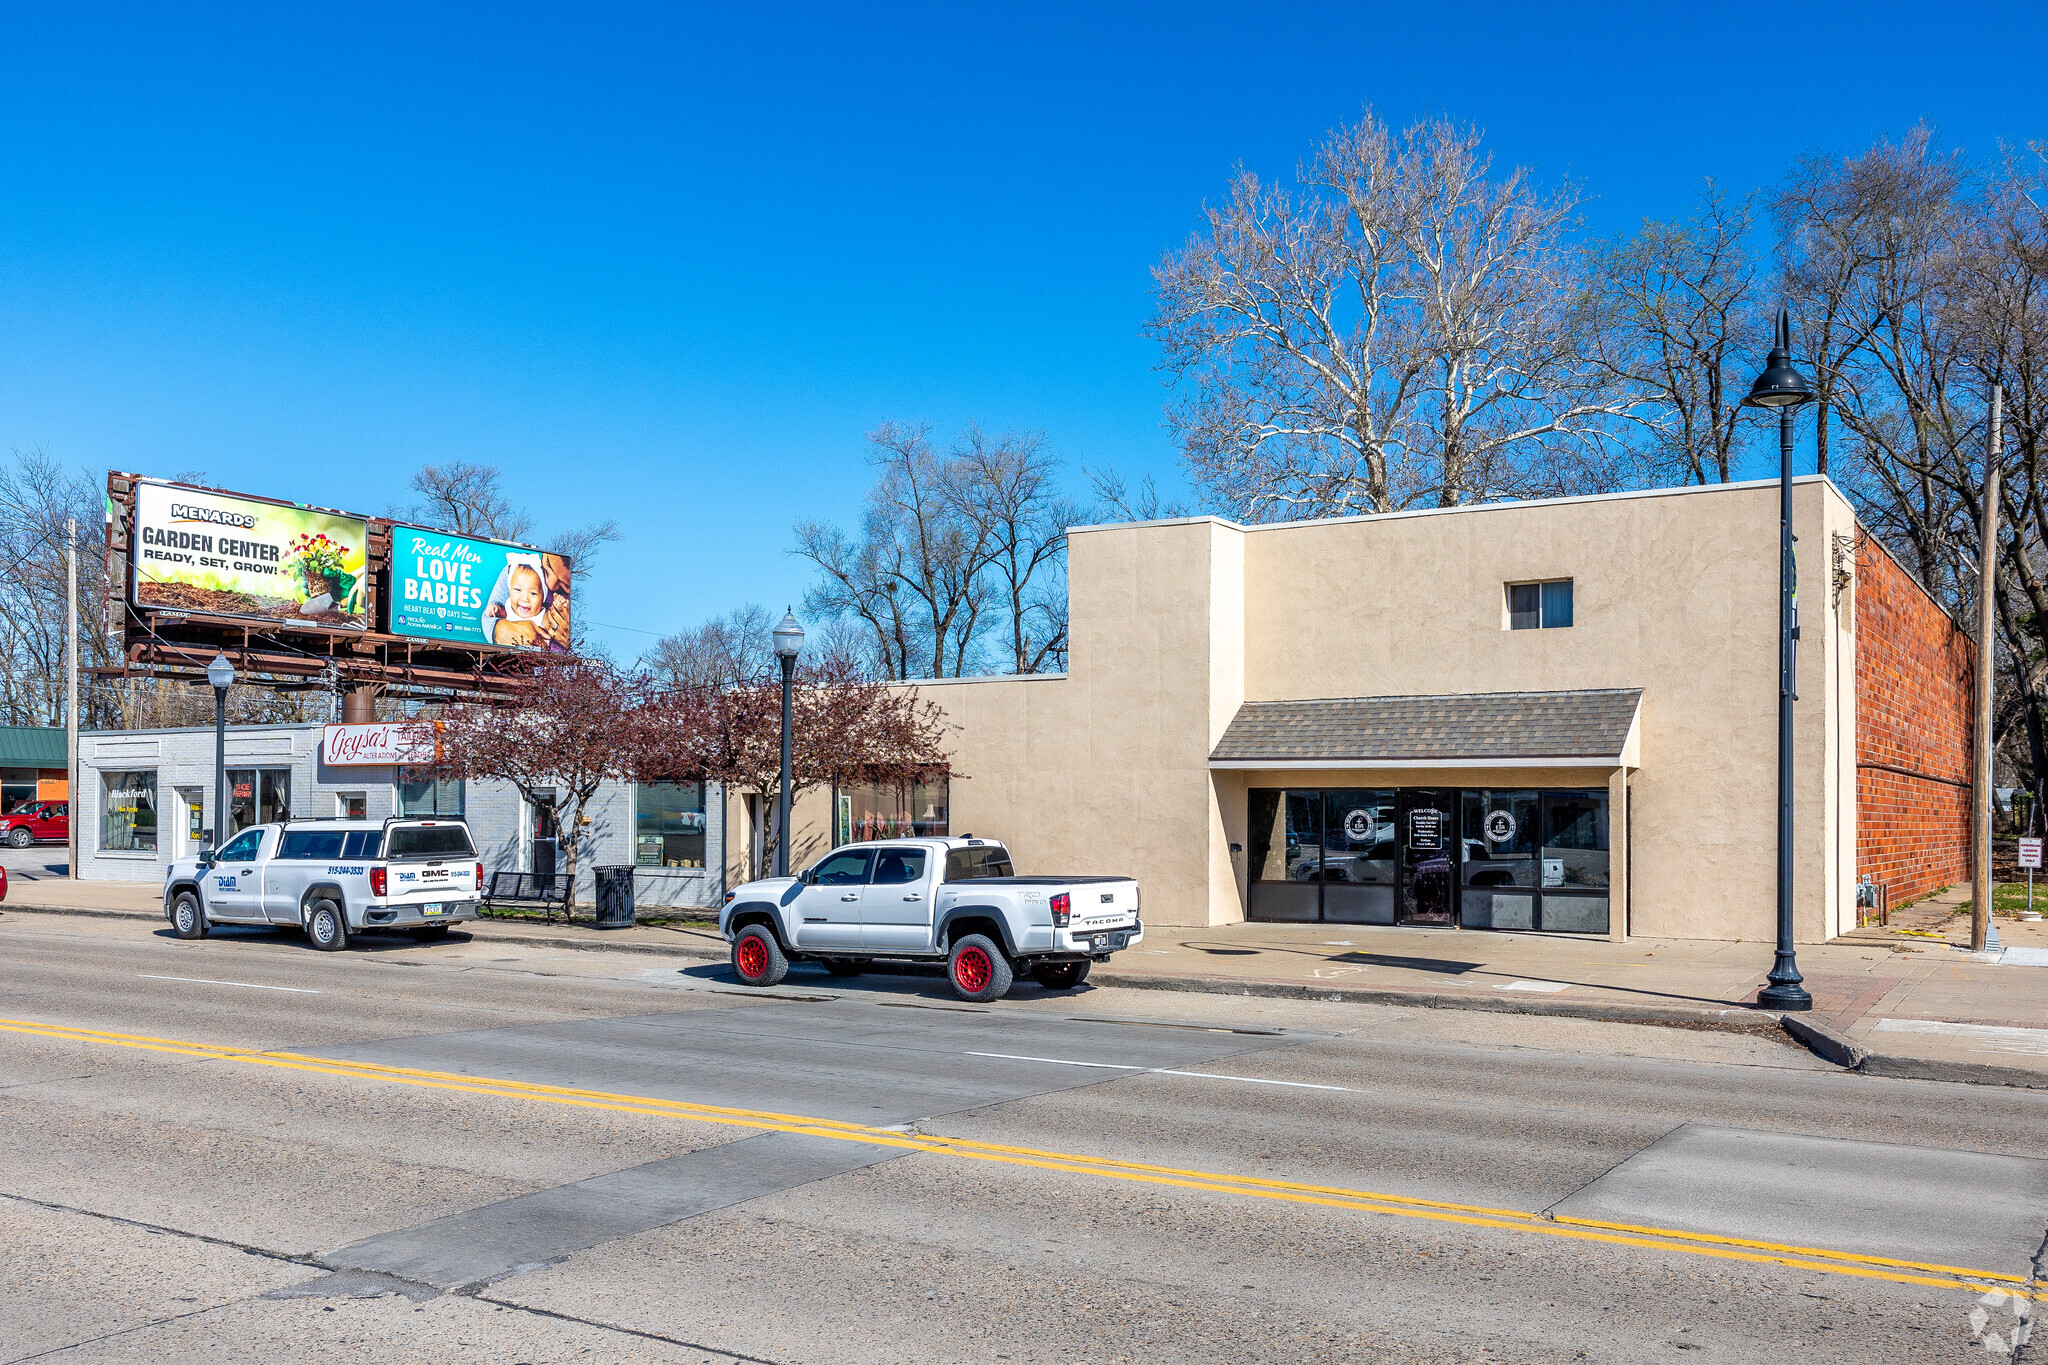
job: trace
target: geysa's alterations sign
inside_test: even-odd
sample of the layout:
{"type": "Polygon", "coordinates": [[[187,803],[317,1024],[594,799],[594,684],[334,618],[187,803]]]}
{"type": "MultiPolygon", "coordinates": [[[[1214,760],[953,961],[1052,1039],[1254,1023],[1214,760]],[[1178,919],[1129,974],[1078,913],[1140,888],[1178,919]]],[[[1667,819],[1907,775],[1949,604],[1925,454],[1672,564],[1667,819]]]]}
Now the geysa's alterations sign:
{"type": "Polygon", "coordinates": [[[397,634],[460,642],[566,652],[570,646],[570,563],[567,557],[509,543],[473,539],[395,524],[391,531],[390,631],[397,634]]]}
{"type": "Polygon", "coordinates": [[[141,480],[136,484],[131,597],[136,606],[299,624],[367,630],[364,577],[367,560],[367,527],[359,518],[141,480]]]}

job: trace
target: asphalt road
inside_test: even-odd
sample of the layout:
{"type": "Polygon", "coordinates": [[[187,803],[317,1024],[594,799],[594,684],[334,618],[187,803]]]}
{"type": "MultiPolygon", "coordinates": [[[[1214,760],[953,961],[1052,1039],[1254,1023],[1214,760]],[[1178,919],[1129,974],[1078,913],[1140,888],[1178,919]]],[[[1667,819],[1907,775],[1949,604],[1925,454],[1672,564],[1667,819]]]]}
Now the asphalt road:
{"type": "Polygon", "coordinates": [[[235,929],[185,944],[144,923],[0,913],[0,1361],[541,1361],[1964,1360],[2007,1342],[2048,1226],[2048,1095],[1846,1075],[1774,1039],[1508,1016],[1023,985],[994,1007],[960,1006],[929,976],[832,979],[801,969],[776,993],[745,992],[717,968],[630,955],[372,939],[345,955],[317,954],[295,937],[235,929]]]}

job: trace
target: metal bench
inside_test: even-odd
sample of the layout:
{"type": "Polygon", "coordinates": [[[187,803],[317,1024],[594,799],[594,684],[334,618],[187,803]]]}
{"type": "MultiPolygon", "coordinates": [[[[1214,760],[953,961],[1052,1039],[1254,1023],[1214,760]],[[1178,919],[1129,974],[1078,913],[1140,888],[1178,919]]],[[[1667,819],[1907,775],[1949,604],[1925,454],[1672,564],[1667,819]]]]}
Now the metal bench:
{"type": "Polygon", "coordinates": [[[542,908],[548,923],[558,911],[569,918],[567,902],[569,884],[566,874],[500,871],[490,873],[488,886],[482,898],[482,908],[486,910],[502,908],[542,908]]]}

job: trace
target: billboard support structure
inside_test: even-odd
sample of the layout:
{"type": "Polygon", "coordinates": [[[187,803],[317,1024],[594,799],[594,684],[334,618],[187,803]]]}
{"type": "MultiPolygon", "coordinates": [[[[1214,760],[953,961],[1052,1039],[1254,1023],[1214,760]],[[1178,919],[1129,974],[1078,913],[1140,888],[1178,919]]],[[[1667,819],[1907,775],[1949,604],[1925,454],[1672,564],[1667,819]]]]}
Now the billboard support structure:
{"type": "MultiPolygon", "coordinates": [[[[227,655],[244,681],[277,691],[338,690],[344,720],[370,722],[377,698],[434,701],[516,696],[527,689],[544,645],[504,645],[478,635],[392,630],[392,521],[113,472],[107,486],[108,630],[121,636],[123,664],[89,670],[98,677],[152,677],[201,683],[207,663],[218,653],[227,655]]],[[[567,649],[568,561],[559,559],[559,583],[542,571],[543,591],[567,649]]],[[[424,532],[444,539],[492,549],[504,561],[558,559],[537,549],[424,532]]],[[[520,574],[523,595],[503,615],[533,621],[530,575],[520,574]]]]}

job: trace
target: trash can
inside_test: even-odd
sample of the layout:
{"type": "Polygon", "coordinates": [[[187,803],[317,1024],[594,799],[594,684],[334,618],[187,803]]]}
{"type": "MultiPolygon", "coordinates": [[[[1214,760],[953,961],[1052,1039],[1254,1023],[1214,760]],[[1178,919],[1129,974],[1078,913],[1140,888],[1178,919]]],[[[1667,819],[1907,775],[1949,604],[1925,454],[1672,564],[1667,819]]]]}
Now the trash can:
{"type": "Polygon", "coordinates": [[[603,866],[596,869],[596,927],[601,929],[630,928],[635,924],[634,899],[634,866],[603,866]]]}

